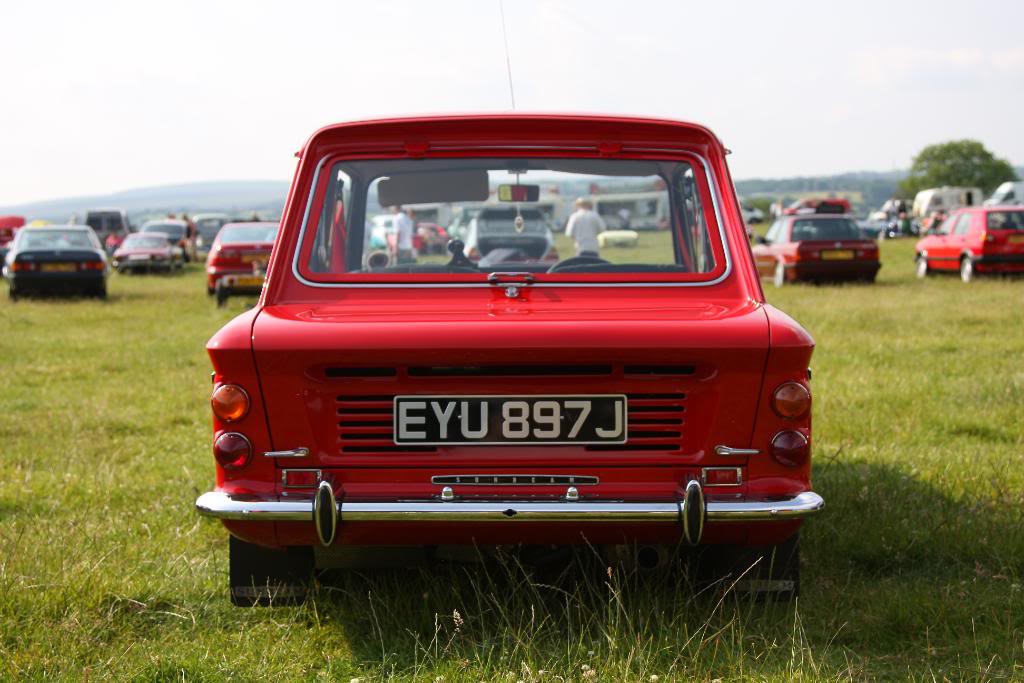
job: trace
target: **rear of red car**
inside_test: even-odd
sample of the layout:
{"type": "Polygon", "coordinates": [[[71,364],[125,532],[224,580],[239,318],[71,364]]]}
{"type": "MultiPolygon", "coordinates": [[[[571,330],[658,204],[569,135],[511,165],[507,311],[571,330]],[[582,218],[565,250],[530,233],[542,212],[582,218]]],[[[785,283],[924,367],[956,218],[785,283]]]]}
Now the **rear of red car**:
{"type": "Polygon", "coordinates": [[[207,283],[207,290],[210,295],[215,293],[218,283],[227,275],[253,276],[259,280],[259,284],[249,288],[258,291],[263,281],[262,273],[265,271],[278,230],[278,223],[268,222],[252,222],[248,223],[228,223],[222,227],[212,245],[206,261],[207,283]]]}
{"type": "Polygon", "coordinates": [[[787,280],[828,281],[874,281],[880,266],[878,245],[872,240],[864,237],[853,220],[844,216],[815,215],[793,218],[790,229],[790,240],[795,246],[786,256],[787,280]]]}
{"type": "MultiPolygon", "coordinates": [[[[413,119],[350,124],[323,129],[305,146],[259,306],[226,325],[207,345],[215,368],[213,402],[217,487],[197,500],[199,512],[222,520],[232,535],[232,596],[240,604],[265,601],[264,583],[295,587],[297,574],[388,546],[417,547],[507,544],[647,544],[670,556],[682,544],[731,549],[787,549],[777,568],[757,575],[782,592],[796,593],[798,525],[824,503],[810,488],[810,358],[814,343],[802,327],[763,301],[720,142],[703,127],[673,122],[605,117],[507,115],[413,119]],[[481,266],[466,258],[462,242],[450,243],[447,257],[380,258],[368,248],[370,209],[442,201],[468,212],[500,196],[538,196],[532,177],[544,182],[606,178],[609,185],[662,189],[672,210],[671,228],[650,239],[660,250],[607,249],[551,262],[511,248],[501,266],[481,266]]],[[[517,198],[506,205],[521,219],[521,203],[517,198]]]]}
{"type": "Polygon", "coordinates": [[[999,273],[1024,273],[1024,210],[1020,207],[987,207],[974,220],[984,220],[984,225],[971,233],[972,240],[968,245],[972,255],[974,269],[978,274],[999,273]]]}

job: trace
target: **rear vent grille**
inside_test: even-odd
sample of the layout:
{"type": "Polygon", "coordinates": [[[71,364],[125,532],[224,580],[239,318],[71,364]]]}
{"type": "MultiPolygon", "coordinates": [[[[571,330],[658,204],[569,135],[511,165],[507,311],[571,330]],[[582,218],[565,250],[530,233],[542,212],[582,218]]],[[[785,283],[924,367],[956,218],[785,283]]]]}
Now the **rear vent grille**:
{"type": "Polygon", "coordinates": [[[623,368],[626,375],[651,375],[674,376],[687,376],[695,374],[695,367],[691,365],[628,365],[623,368]]]}
{"type": "Polygon", "coordinates": [[[612,374],[612,367],[607,365],[574,366],[556,365],[492,365],[494,366],[416,367],[407,368],[410,377],[501,377],[534,376],[604,376],[612,374]]]}
{"type": "Polygon", "coordinates": [[[628,443],[617,445],[591,445],[585,447],[589,451],[680,452],[684,419],[686,393],[631,393],[626,395],[628,400],[628,443]]]}
{"type": "Polygon", "coordinates": [[[488,486],[517,485],[522,486],[545,485],[595,485],[599,483],[598,477],[591,476],[571,475],[508,474],[472,474],[468,475],[445,475],[432,477],[431,483],[441,485],[473,485],[488,486]]]}
{"type": "Polygon", "coordinates": [[[393,377],[397,376],[397,369],[389,367],[329,367],[325,369],[325,375],[329,378],[364,378],[387,377],[393,377]]]}
{"type": "Polygon", "coordinates": [[[342,454],[364,454],[431,453],[437,450],[431,446],[400,446],[393,443],[393,397],[385,395],[371,396],[337,396],[337,404],[339,447],[342,454]]]}

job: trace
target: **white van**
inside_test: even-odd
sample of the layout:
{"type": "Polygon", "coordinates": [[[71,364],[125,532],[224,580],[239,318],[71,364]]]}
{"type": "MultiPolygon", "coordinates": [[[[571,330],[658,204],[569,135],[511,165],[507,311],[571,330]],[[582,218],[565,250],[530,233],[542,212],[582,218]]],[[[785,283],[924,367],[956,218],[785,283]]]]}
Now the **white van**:
{"type": "Polygon", "coordinates": [[[1024,204],[1024,182],[1020,181],[1007,181],[998,186],[991,196],[983,203],[986,205],[1015,205],[1024,204]]]}
{"type": "Polygon", "coordinates": [[[920,219],[924,218],[939,210],[947,212],[965,206],[977,206],[982,204],[983,194],[979,188],[957,187],[944,186],[939,188],[932,188],[920,191],[915,197],[912,212],[914,217],[920,219]]]}
{"type": "Polygon", "coordinates": [[[652,230],[667,229],[669,213],[668,191],[659,191],[592,195],[590,199],[594,209],[604,220],[609,229],[630,230],[652,230]]]}

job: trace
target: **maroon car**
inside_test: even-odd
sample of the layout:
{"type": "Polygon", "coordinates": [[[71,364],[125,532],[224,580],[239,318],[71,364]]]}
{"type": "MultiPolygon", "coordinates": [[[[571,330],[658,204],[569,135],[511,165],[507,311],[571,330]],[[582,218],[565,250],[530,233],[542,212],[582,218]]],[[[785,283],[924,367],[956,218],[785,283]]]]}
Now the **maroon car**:
{"type": "Polygon", "coordinates": [[[167,235],[163,233],[149,232],[129,234],[114,252],[112,258],[112,265],[119,273],[160,271],[167,272],[183,267],[184,257],[182,249],[176,245],[171,244],[167,235]]]}

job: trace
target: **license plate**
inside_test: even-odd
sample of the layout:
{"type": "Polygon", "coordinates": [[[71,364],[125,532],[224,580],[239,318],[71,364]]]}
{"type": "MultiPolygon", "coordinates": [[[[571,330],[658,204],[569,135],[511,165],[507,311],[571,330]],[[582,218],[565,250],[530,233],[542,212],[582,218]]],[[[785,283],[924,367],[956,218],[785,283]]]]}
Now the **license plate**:
{"type": "Polygon", "coordinates": [[[237,287],[262,287],[264,280],[262,277],[254,276],[238,276],[233,279],[232,284],[237,287]]]}
{"type": "Polygon", "coordinates": [[[247,255],[242,255],[241,260],[244,263],[256,263],[264,261],[266,259],[265,255],[261,254],[245,254],[247,255]]]}
{"type": "Polygon", "coordinates": [[[477,396],[399,396],[394,398],[394,443],[401,445],[417,444],[426,445],[466,444],[483,445],[556,444],[626,444],[627,426],[627,401],[625,395],[559,395],[477,396]]]}
{"type": "Polygon", "coordinates": [[[74,272],[78,269],[74,263],[45,263],[40,265],[40,272],[74,272]]]}
{"type": "Polygon", "coordinates": [[[145,254],[132,254],[128,256],[128,260],[134,261],[149,260],[149,255],[145,254]]]}
{"type": "Polygon", "coordinates": [[[825,260],[852,260],[854,257],[854,251],[850,250],[827,250],[821,252],[821,258],[825,260]]]}
{"type": "Polygon", "coordinates": [[[1007,242],[1013,244],[1024,243],[1024,235],[1014,235],[1007,238],[1007,242]]]}

